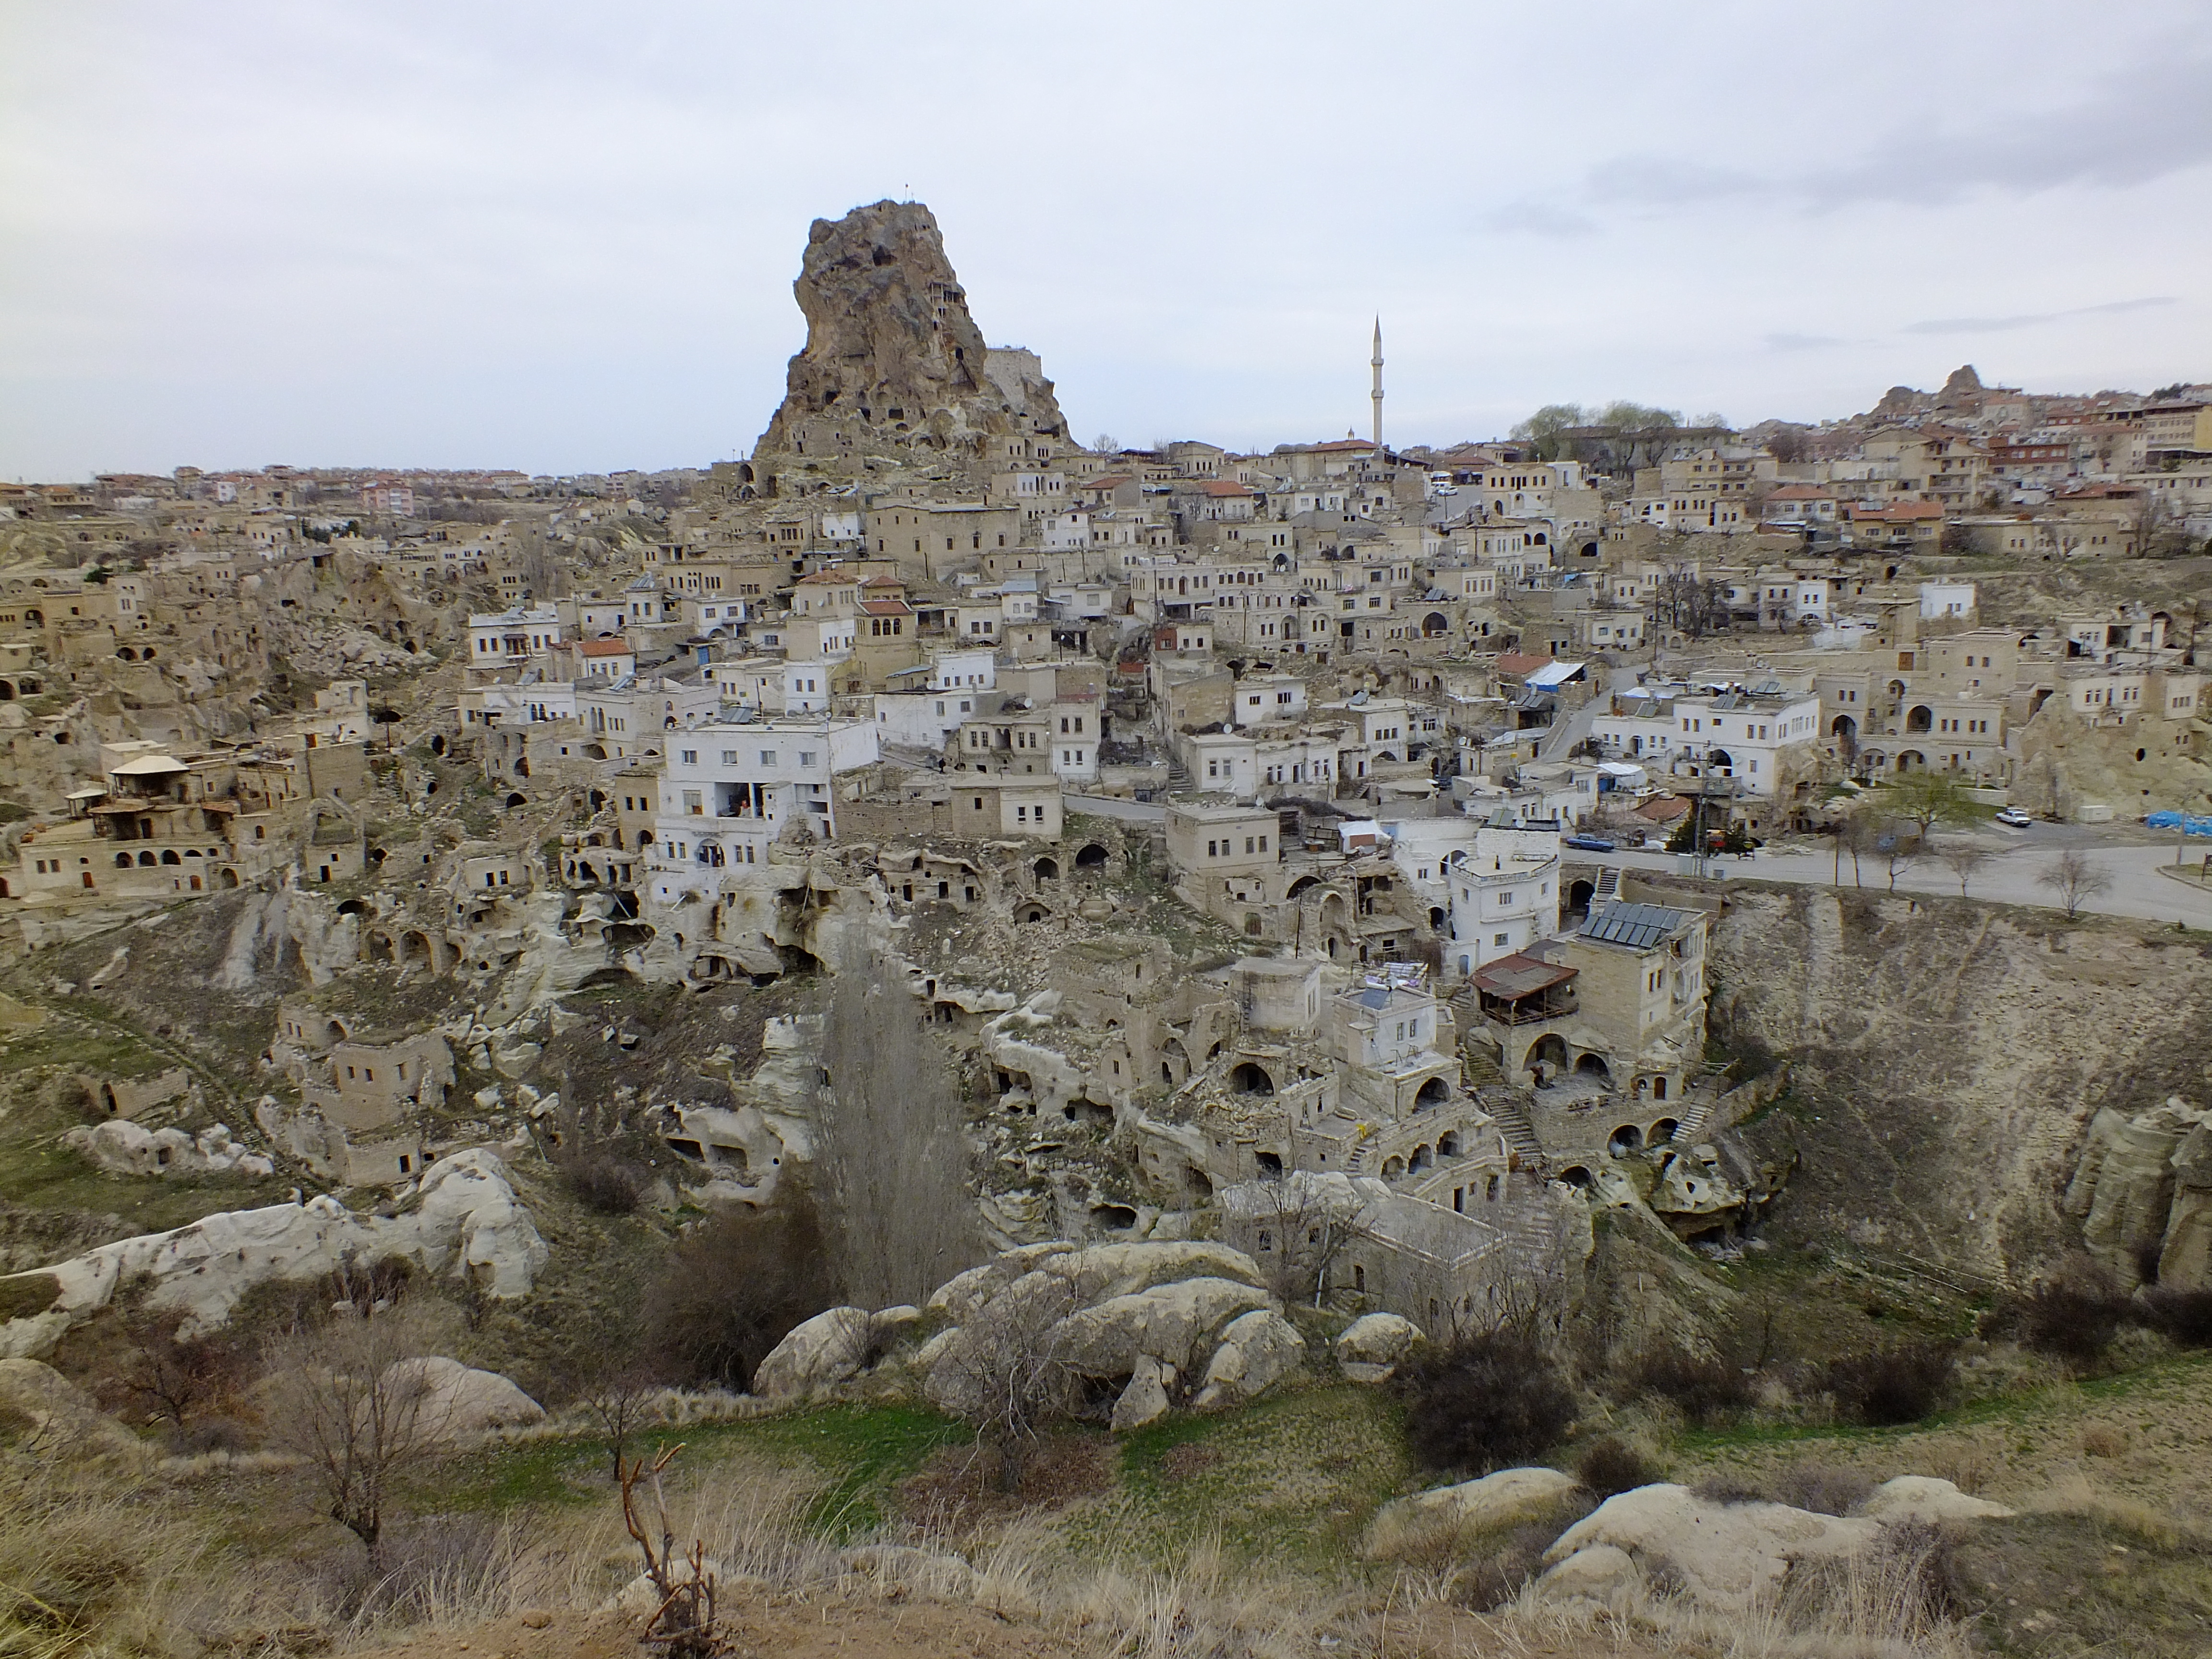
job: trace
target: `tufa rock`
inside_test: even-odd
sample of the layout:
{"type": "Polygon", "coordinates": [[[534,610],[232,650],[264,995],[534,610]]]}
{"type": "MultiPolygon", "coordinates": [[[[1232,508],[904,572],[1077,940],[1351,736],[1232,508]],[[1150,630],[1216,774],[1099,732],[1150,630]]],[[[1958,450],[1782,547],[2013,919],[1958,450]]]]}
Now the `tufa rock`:
{"type": "Polygon", "coordinates": [[[410,1383],[421,1390],[416,1419],[427,1438],[441,1442],[459,1441],[496,1428],[526,1425],[544,1420],[544,1410],[508,1378],[496,1372],[471,1369],[448,1357],[428,1357],[396,1361],[384,1374],[388,1383],[410,1383]]]}
{"type": "Polygon", "coordinates": [[[1220,1342],[1207,1365],[1203,1387],[1193,1403],[1193,1409],[1202,1412],[1245,1403],[1299,1368],[1304,1359],[1305,1340],[1279,1313],[1261,1309],[1236,1318],[1222,1330],[1220,1342]]]}
{"type": "Polygon", "coordinates": [[[829,1310],[796,1326],[757,1366],[751,1384],[751,1392],[763,1397],[805,1397],[857,1376],[866,1364],[871,1346],[872,1320],[866,1310],[851,1306],[829,1310]]]}
{"type": "Polygon", "coordinates": [[[1504,1469],[1479,1479],[1425,1492],[1384,1504],[1373,1516],[1366,1541],[1370,1556],[1386,1557],[1406,1553],[1408,1545],[1446,1534],[1476,1530],[1540,1516],[1577,1488],[1575,1477],[1547,1468],[1504,1469]]]}
{"type": "Polygon", "coordinates": [[[1692,1599],[1711,1610],[1740,1611],[1777,1586],[1795,1561],[1851,1555],[1867,1547],[1879,1534],[1881,1523],[1869,1519],[1834,1517],[1771,1503],[1724,1504],[1707,1502],[1679,1485],[1659,1484],[1619,1494],[1561,1535],[1543,1555],[1548,1570],[1537,1585],[1545,1598],[1586,1597],[1610,1603],[1626,1588],[1613,1554],[1580,1562],[1576,1558],[1595,1548],[1626,1555],[1640,1583],[1665,1568],[1692,1599]]]}
{"type": "Polygon", "coordinates": [[[1425,1339],[1419,1328],[1402,1316],[1388,1313],[1370,1313],[1353,1321],[1335,1340],[1332,1349],[1345,1376],[1352,1382],[1374,1382],[1384,1380],[1413,1348],[1425,1339]]]}
{"type": "Polygon", "coordinates": [[[1066,422],[1034,353],[988,348],[946,254],[938,222],[925,204],[885,201],[856,208],[838,221],[815,221],[793,290],[809,325],[805,347],[789,361],[786,396],[757,447],[753,465],[765,489],[778,469],[858,470],[871,456],[921,460],[939,456],[965,463],[1004,459],[1005,440],[1014,440],[1013,459],[1028,456],[1031,437],[1066,441],[1066,422]]]}

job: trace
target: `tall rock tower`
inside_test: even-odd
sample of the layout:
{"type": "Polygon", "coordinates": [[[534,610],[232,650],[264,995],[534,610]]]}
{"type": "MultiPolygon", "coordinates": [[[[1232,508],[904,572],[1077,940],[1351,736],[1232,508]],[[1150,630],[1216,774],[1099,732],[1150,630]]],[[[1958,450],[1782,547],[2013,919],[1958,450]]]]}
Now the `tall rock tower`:
{"type": "Polygon", "coordinates": [[[866,470],[947,464],[975,468],[1019,463],[1068,448],[1066,423],[1036,354],[1016,348],[990,349],[968,310],[967,299],[945,253],[938,222],[926,205],[885,201],[855,209],[838,221],[814,221],[793,292],[809,327],[805,348],[789,361],[786,396],[756,447],[752,466],[761,480],[803,474],[844,479],[866,470]]]}
{"type": "Polygon", "coordinates": [[[1371,362],[1372,386],[1370,396],[1372,409],[1372,428],[1371,441],[1379,451],[1382,444],[1383,374],[1384,361],[1379,314],[1375,320],[1371,362]]]}

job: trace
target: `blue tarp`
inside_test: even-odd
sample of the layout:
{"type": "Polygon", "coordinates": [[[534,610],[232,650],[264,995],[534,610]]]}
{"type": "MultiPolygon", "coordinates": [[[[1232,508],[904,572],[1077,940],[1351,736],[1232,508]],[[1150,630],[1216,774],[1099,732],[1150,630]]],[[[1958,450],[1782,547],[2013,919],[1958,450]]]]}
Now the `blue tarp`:
{"type": "Polygon", "coordinates": [[[2185,836],[2212,837],[2212,816],[2193,816],[2170,810],[2163,810],[2148,814],[2145,820],[2147,827],[2157,830],[2179,829],[2185,836]]]}

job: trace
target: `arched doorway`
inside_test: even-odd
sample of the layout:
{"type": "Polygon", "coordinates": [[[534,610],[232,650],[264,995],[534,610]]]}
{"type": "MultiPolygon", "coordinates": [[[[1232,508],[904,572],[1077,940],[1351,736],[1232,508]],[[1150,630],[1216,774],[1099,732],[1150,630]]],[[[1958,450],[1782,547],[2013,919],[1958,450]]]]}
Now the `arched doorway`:
{"type": "Polygon", "coordinates": [[[1595,1053],[1584,1053],[1576,1062],[1575,1069],[1577,1075],[1590,1076],[1605,1082],[1610,1082],[1609,1068],[1603,1057],[1595,1053]]]}
{"type": "Polygon", "coordinates": [[[1079,871],[1102,871],[1109,861],[1109,854],[1103,844],[1091,842],[1079,849],[1075,859],[1075,868],[1079,871]]]}
{"type": "Polygon", "coordinates": [[[1908,713],[1905,730],[1910,734],[1926,734],[1932,731],[1932,709],[1925,704],[1914,706],[1908,713]]]}
{"type": "Polygon", "coordinates": [[[1569,884],[1567,893],[1568,908],[1571,912],[1586,913],[1594,898],[1595,890],[1594,882],[1585,879],[1577,879],[1569,884]]]}
{"type": "Polygon", "coordinates": [[[1654,1122],[1650,1127],[1648,1138],[1649,1144],[1656,1146],[1671,1141],[1679,1128],[1679,1121],[1671,1118],[1662,1118],[1654,1122]]]}
{"type": "Polygon", "coordinates": [[[1273,1080],[1266,1069],[1253,1061],[1240,1062],[1231,1073],[1230,1082],[1232,1090],[1240,1093],[1262,1096],[1273,1094],[1276,1091],[1273,1080]]]}
{"type": "Polygon", "coordinates": [[[1449,1086],[1441,1077],[1432,1077],[1423,1083],[1417,1092],[1415,1099],[1415,1109],[1419,1110],[1443,1103],[1450,1098],[1449,1086]]]}
{"type": "Polygon", "coordinates": [[[1926,763],[1924,756],[1921,751],[1910,750],[1900,752],[1896,760],[1895,769],[1899,773],[1905,773],[1917,769],[1924,769],[1926,763]]]}
{"type": "Polygon", "coordinates": [[[1038,859],[1033,866],[1034,878],[1038,881],[1056,880],[1059,874],[1059,868],[1056,861],[1048,857],[1038,859]]]}
{"type": "Polygon", "coordinates": [[[1540,1072],[1540,1082],[1565,1072],[1568,1065],[1568,1052],[1563,1039],[1555,1033],[1547,1033],[1536,1040],[1527,1053],[1523,1068],[1534,1072],[1540,1072]]]}
{"type": "Polygon", "coordinates": [[[1838,714],[1831,724],[1832,736],[1848,740],[1856,738],[1857,728],[1856,721],[1849,714],[1838,714]]]}
{"type": "Polygon", "coordinates": [[[1607,1148],[1609,1154],[1616,1158],[1626,1157],[1641,1150],[1644,1143],[1643,1133],[1637,1125],[1631,1124],[1615,1127],[1608,1139],[1607,1148]]]}

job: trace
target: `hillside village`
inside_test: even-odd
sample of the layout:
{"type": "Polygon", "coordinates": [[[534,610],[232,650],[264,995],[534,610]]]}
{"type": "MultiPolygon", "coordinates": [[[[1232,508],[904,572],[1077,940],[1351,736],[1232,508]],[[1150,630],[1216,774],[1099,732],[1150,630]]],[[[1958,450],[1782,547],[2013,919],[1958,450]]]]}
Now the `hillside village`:
{"type": "MultiPolygon", "coordinates": [[[[10,489],[0,643],[13,804],[0,929],[32,955],[201,895],[280,890],[313,984],[275,1012],[255,1124],[267,1156],[342,1186],[404,1186],[484,1128],[441,1115],[462,1066],[494,1122],[545,1114],[534,1058],[562,1024],[562,995],[607,983],[763,984],[834,963],[851,937],[895,960],[922,1011],[981,1067],[1005,1145],[981,1203],[993,1243],[1180,1237],[1197,1209],[1295,1176],[1362,1216],[1361,1246],[1326,1263],[1326,1285],[1424,1321],[1495,1295],[1501,1273],[1558,1267],[1560,1220],[1633,1153],[1649,1206],[1687,1240],[1739,1231],[1782,1180],[1708,1135],[1767,1098],[1706,1058],[1710,900],[1591,857],[1617,844],[1711,848],[1831,829],[1857,793],[1916,772],[1942,773],[1983,799],[2094,823],[2142,805],[2093,793],[2116,778],[2190,814],[2212,802],[2194,602],[1991,609],[1987,576],[2182,550],[2212,536],[2212,401],[2033,396],[1957,373],[1933,396],[1896,388],[1853,421],[1742,433],[1541,420],[1515,441],[1399,450],[1383,441],[1382,330],[1376,330],[1372,433],[1242,456],[1194,439],[1139,451],[1074,443],[1035,354],[986,346],[926,208],[882,204],[817,226],[797,287],[811,332],[753,458],[694,472],[567,478],[269,470],[10,489]],[[380,965],[449,988],[412,1020],[382,1012],[355,969],[380,965]],[[1090,1121],[1116,1125],[1130,1156],[1116,1169],[1042,1137],[1090,1121]],[[1185,919],[1159,927],[1146,884],[1185,919]]],[[[806,1149],[771,1109],[655,1098],[664,1139],[704,1189],[768,1199],[758,1172],[806,1149]]],[[[131,1078],[93,1080],[118,1120],[159,1117],[158,1090],[131,1078]]]]}
{"type": "MultiPolygon", "coordinates": [[[[1086,1383],[1115,1433],[1254,1399],[1304,1362],[1291,1307],[1336,1310],[1342,1376],[1382,1379],[1424,1332],[1443,1338],[1613,1274],[1693,1303],[1697,1265],[1745,1261],[1802,1156],[1759,1125],[1794,1086],[1790,1058],[1750,1037],[1756,988],[1722,982],[1730,881],[1790,847],[1832,856],[1835,889],[2002,829],[2212,836],[2212,716],[2196,644],[2212,515],[2212,386],[2065,397],[1983,385],[1972,368],[1827,424],[1686,425],[1663,410],[1547,409],[1509,439],[1436,447],[1389,440],[1382,325],[1375,326],[1368,432],[1243,455],[1205,441],[1077,442],[1036,352],[988,345],[927,208],[884,201],[814,225],[795,289],[809,333],[750,459],[647,476],[270,468],[0,487],[0,953],[13,976],[0,1025],[97,1033],[55,1076],[76,1118],[54,1155],[118,1182],[245,1182],[260,1197],[166,1228],[11,1226],[0,1350],[39,1359],[113,1307],[135,1274],[209,1330],[268,1285],[394,1253],[483,1304],[520,1307],[580,1271],[520,1171],[607,1145],[650,1152],[646,1201],[678,1234],[708,1214],[817,1202],[835,1046],[820,987],[872,974],[948,1061],[965,1115],[978,1266],[930,1303],[918,1398],[969,1419],[957,1345],[1012,1282],[1096,1277],[1072,1321],[1165,1290],[1218,1299],[1174,1354],[1102,1337],[1086,1383]],[[119,1006],[155,1033],[112,1044],[119,1006]]],[[[2186,1082],[2103,1101],[2059,1182],[2075,1241],[2126,1289],[2212,1290],[2212,1125],[2186,1082]]],[[[886,1346],[924,1313],[837,1306],[768,1345],[752,1392],[796,1401],[888,1380],[886,1346]]],[[[1989,854],[1948,859],[1962,898],[1989,854]]]]}

